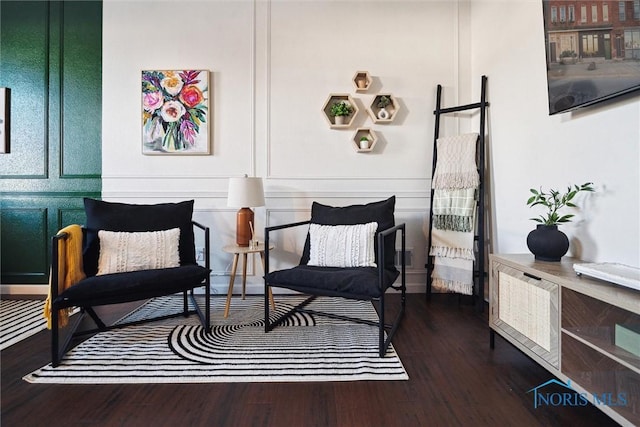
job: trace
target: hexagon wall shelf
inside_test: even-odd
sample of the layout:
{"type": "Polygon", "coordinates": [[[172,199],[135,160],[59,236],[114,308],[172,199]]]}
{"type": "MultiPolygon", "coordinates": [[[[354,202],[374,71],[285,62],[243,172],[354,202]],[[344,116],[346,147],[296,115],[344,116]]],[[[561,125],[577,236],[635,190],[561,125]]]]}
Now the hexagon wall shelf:
{"type": "Polygon", "coordinates": [[[367,111],[374,123],[382,124],[389,123],[393,122],[399,110],[399,105],[397,101],[393,95],[389,93],[382,93],[375,96],[372,101],[370,106],[367,109],[367,111]],[[381,116],[380,113],[383,108],[378,106],[383,96],[389,99],[390,103],[384,109],[388,112],[388,117],[381,116]]]}
{"type": "Polygon", "coordinates": [[[352,79],[356,92],[365,92],[370,88],[372,81],[371,77],[367,71],[357,71],[352,79]]]}
{"type": "Polygon", "coordinates": [[[361,153],[373,151],[378,139],[376,133],[372,129],[366,128],[358,128],[355,133],[351,141],[353,146],[356,151],[361,153]],[[360,138],[365,137],[369,140],[369,144],[367,148],[362,148],[360,145],[360,138]]]}
{"type": "Polygon", "coordinates": [[[324,104],[323,109],[322,107],[323,114],[332,129],[345,129],[350,127],[355,117],[358,113],[358,108],[356,104],[350,95],[343,93],[339,94],[331,93],[324,104]],[[347,121],[343,124],[336,124],[335,117],[331,116],[330,111],[333,104],[341,101],[346,101],[353,109],[353,113],[347,117],[347,121]]]}

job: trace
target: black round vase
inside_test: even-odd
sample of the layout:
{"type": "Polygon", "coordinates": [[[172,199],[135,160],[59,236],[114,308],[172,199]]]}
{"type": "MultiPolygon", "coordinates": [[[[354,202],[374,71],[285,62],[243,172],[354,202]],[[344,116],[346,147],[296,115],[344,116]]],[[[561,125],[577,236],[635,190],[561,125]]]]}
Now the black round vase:
{"type": "Polygon", "coordinates": [[[569,241],[566,235],[558,229],[557,225],[549,225],[539,224],[536,228],[529,233],[527,237],[527,245],[529,249],[534,255],[536,260],[558,262],[567,252],[569,248],[569,241]]]}

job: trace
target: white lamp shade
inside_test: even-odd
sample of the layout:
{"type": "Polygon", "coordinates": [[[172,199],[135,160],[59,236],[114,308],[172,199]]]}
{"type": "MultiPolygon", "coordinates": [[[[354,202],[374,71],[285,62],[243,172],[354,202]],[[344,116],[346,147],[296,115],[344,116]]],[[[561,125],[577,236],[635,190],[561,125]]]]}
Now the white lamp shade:
{"type": "Polygon", "coordinates": [[[240,208],[245,207],[256,207],[265,205],[262,179],[258,177],[246,177],[230,178],[229,182],[227,206],[240,208]]]}

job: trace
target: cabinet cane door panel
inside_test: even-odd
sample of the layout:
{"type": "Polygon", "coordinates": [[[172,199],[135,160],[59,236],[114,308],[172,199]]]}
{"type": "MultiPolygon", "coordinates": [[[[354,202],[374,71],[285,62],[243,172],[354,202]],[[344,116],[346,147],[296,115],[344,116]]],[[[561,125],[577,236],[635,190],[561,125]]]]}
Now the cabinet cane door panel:
{"type": "Polygon", "coordinates": [[[524,272],[500,263],[492,263],[493,285],[491,291],[491,300],[490,319],[491,327],[520,348],[526,348],[538,362],[549,365],[556,370],[560,369],[559,356],[559,318],[558,313],[559,285],[538,277],[533,274],[524,272]]]}

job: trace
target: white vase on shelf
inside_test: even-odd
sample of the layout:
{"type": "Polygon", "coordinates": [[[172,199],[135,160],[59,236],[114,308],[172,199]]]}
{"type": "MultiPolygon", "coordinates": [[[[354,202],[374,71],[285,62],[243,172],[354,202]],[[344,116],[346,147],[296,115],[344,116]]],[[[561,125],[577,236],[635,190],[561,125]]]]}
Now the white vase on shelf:
{"type": "Polygon", "coordinates": [[[389,119],[390,115],[388,111],[384,108],[384,107],[380,109],[377,114],[378,119],[384,120],[389,119]]]}

